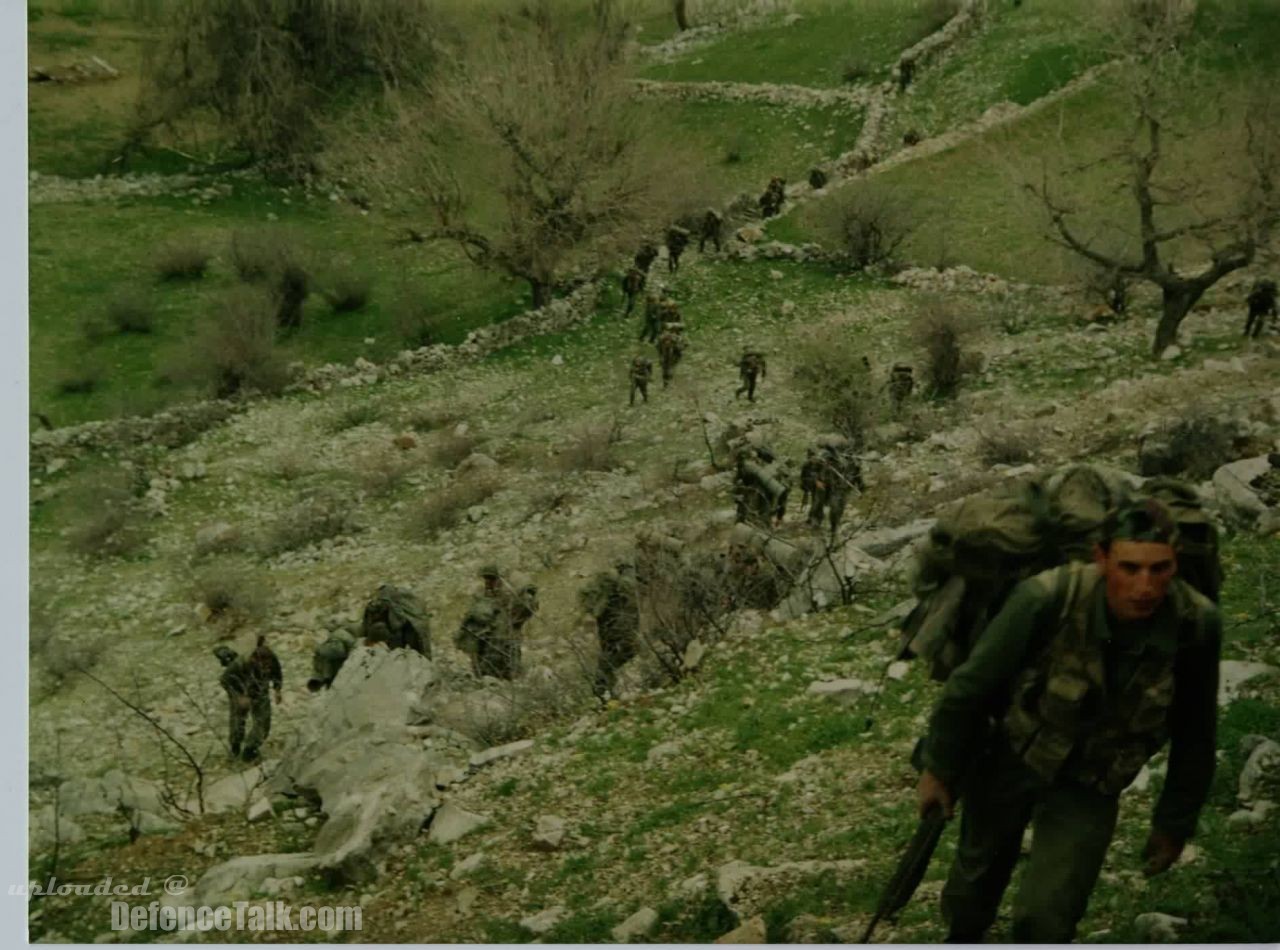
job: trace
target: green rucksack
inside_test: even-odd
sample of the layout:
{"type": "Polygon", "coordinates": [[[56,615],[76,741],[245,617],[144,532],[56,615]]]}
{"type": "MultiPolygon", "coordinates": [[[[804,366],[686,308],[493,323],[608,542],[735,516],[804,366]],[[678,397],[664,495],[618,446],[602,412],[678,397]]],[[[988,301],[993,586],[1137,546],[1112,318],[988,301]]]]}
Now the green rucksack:
{"type": "MultiPolygon", "coordinates": [[[[1134,493],[1121,475],[1088,465],[1077,465],[1055,472],[1011,480],[987,492],[961,499],[943,512],[917,552],[912,587],[918,602],[904,622],[899,658],[920,656],[930,660],[932,678],[942,681],[966,659],[976,638],[1000,609],[1012,589],[1024,579],[1064,563],[1089,560],[1095,543],[1101,538],[1107,515],[1134,493]]],[[[1141,492],[1167,504],[1179,524],[1179,575],[1216,603],[1221,576],[1216,529],[1201,507],[1192,487],[1173,479],[1158,479],[1145,484],[1141,492]]]]}
{"type": "Polygon", "coordinates": [[[419,598],[410,591],[390,585],[381,585],[365,608],[362,619],[361,632],[364,639],[376,642],[386,642],[389,647],[413,649],[427,657],[431,658],[431,646],[428,614],[425,606],[419,598]]]}

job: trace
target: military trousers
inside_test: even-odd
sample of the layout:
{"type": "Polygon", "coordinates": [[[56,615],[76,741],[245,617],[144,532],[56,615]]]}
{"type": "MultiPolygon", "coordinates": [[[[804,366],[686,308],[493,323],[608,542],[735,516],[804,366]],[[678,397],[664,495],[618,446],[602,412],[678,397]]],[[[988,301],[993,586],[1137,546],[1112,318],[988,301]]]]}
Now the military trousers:
{"type": "Polygon", "coordinates": [[[256,752],[269,735],[272,715],[270,693],[264,692],[255,696],[245,696],[229,695],[230,717],[230,746],[233,754],[239,754],[242,748],[247,752],[256,752]],[[246,720],[252,716],[253,722],[246,739],[245,732],[246,720]]]}
{"type": "Polygon", "coordinates": [[[979,760],[962,792],[960,804],[960,838],[954,862],[942,893],[942,912],[949,926],[948,942],[979,942],[996,917],[1000,902],[1020,855],[1023,833],[1029,822],[1034,830],[1031,851],[1013,905],[1012,941],[1020,943],[1070,943],[1084,914],[1114,832],[1118,813],[1118,798],[1068,780],[1045,782],[1017,758],[1002,737],[994,739],[994,748],[979,760]]]}

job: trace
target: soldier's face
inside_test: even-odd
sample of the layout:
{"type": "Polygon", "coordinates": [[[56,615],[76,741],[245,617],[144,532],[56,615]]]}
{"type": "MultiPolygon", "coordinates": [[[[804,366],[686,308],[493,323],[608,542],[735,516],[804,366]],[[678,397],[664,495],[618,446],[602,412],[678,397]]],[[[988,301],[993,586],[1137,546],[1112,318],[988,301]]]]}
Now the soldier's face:
{"type": "Polygon", "coordinates": [[[1116,540],[1111,543],[1109,550],[1105,552],[1099,547],[1095,548],[1094,558],[1104,574],[1108,607],[1115,618],[1122,621],[1142,620],[1151,617],[1160,607],[1166,598],[1169,586],[1176,574],[1176,556],[1172,545],[1158,542],[1116,540]]]}

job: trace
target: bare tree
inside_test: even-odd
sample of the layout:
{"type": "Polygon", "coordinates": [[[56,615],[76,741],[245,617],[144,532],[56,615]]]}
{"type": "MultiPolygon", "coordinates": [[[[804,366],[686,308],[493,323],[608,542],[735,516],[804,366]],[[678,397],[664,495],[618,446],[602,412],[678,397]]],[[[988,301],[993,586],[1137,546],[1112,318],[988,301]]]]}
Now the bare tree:
{"type": "Polygon", "coordinates": [[[671,218],[681,192],[679,167],[670,147],[662,148],[634,104],[621,59],[627,25],[603,3],[588,27],[571,29],[548,0],[542,0],[514,16],[500,18],[492,36],[479,39],[463,53],[430,101],[405,97],[390,134],[379,133],[378,146],[359,150],[371,158],[370,181],[424,201],[435,227],[423,230],[424,239],[454,242],[474,264],[527,281],[535,308],[544,305],[571,270],[601,265],[671,218]],[[464,142],[466,161],[458,159],[464,142]]]}
{"type": "Polygon", "coordinates": [[[1249,265],[1268,242],[1279,211],[1274,179],[1280,167],[1275,102],[1259,88],[1243,90],[1243,96],[1190,99],[1187,89],[1220,88],[1225,76],[1209,77],[1199,68],[1201,44],[1191,33],[1196,5],[1185,0],[1124,0],[1107,8],[1113,15],[1108,33],[1115,38],[1120,64],[1113,74],[1132,114],[1132,123],[1119,148],[1101,159],[1042,173],[1039,180],[1025,185],[1048,213],[1051,239],[1119,280],[1132,279],[1156,284],[1162,295],[1162,310],[1151,349],[1156,357],[1175,341],[1181,323],[1201,296],[1226,274],[1249,265]],[[1098,225],[1099,203],[1088,204],[1069,194],[1069,181],[1097,165],[1122,170],[1127,207],[1137,227],[1122,227],[1119,234],[1098,225]],[[1238,159],[1232,166],[1188,162],[1185,147],[1193,138],[1213,135],[1229,142],[1239,138],[1238,159]]]}

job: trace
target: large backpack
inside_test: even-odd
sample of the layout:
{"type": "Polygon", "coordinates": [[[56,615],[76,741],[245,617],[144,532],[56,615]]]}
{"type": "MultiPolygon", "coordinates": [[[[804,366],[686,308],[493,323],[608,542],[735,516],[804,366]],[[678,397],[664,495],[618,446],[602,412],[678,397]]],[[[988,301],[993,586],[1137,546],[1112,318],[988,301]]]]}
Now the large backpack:
{"type": "Polygon", "coordinates": [[[364,610],[361,627],[362,636],[367,640],[386,642],[390,648],[407,648],[415,650],[427,657],[431,657],[430,631],[427,610],[421,600],[409,590],[388,585],[381,585],[364,610]]]}
{"type": "MultiPolygon", "coordinates": [[[[1087,561],[1102,533],[1107,515],[1134,492],[1122,475],[1087,465],[1076,465],[1057,472],[1013,480],[991,490],[960,500],[943,512],[917,552],[913,583],[917,604],[904,622],[900,658],[920,656],[930,660],[932,678],[942,681],[966,659],[975,641],[1018,582],[1050,568],[1073,561],[1087,561]]],[[[1173,479],[1157,479],[1146,484],[1141,491],[1166,503],[1179,525],[1179,576],[1216,603],[1221,576],[1216,529],[1201,507],[1192,487],[1173,479]]]]}

